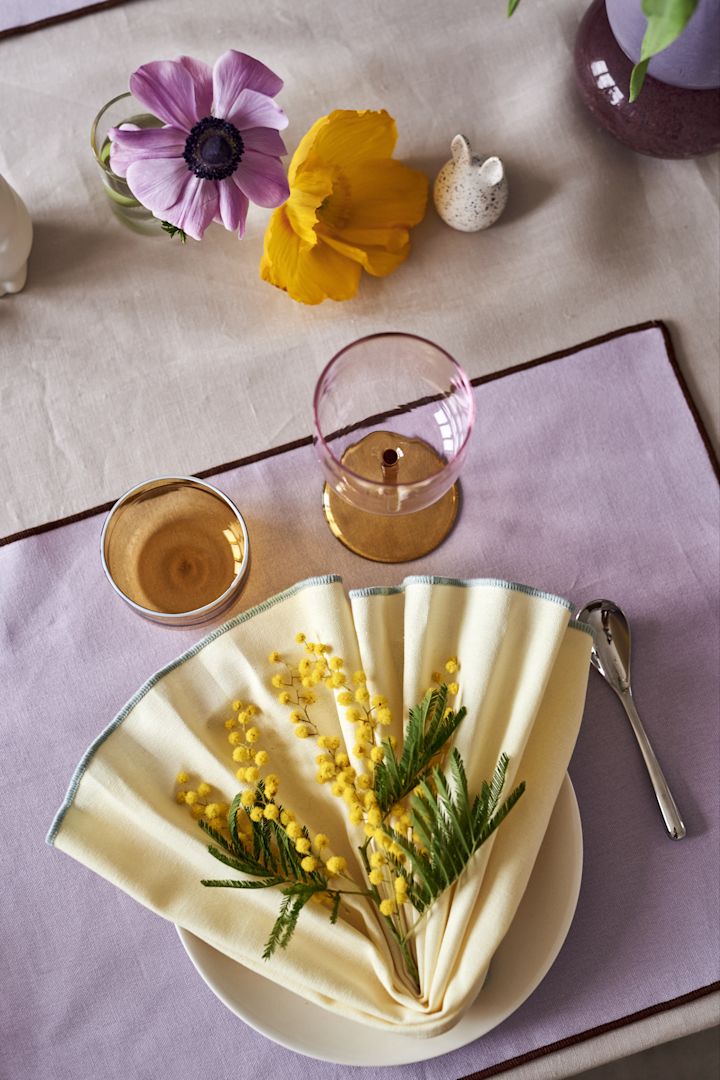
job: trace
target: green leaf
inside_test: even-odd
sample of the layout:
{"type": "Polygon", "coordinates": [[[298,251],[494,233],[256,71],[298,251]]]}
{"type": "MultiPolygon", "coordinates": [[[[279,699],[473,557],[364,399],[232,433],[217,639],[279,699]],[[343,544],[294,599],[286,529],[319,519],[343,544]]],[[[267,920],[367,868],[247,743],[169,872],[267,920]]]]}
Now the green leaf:
{"type": "Polygon", "coordinates": [[[204,879],[200,881],[202,885],[208,887],[217,887],[243,889],[255,889],[272,887],[276,885],[281,884],[283,879],[279,878],[269,878],[264,880],[258,881],[254,880],[250,881],[233,879],[229,880],[212,880],[204,879]]]}
{"type": "Polygon", "coordinates": [[[507,13],[508,17],[512,16],[512,15],[518,6],[521,0],[508,0],[508,4],[507,13]]]}
{"type": "Polygon", "coordinates": [[[171,222],[163,221],[161,227],[172,239],[177,235],[181,243],[185,244],[187,239],[187,235],[184,230],[169,223],[171,222]]]}
{"type": "Polygon", "coordinates": [[[330,915],[330,924],[335,925],[338,920],[341,900],[341,892],[336,892],[333,896],[333,904],[330,915]]]}
{"type": "Polygon", "coordinates": [[[223,835],[215,829],[204,819],[200,819],[197,823],[202,830],[213,840],[215,844],[221,847],[230,854],[235,854],[233,849],[223,835]]]}
{"type": "Polygon", "coordinates": [[[241,855],[232,855],[225,852],[212,846],[208,846],[208,850],[211,855],[219,861],[242,873],[248,874],[252,876],[265,878],[270,877],[278,877],[278,880],[284,880],[279,875],[250,859],[241,855]]]}
{"type": "Polygon", "coordinates": [[[629,102],[634,102],[638,97],[646,76],[649,60],[672,44],[684,31],[696,9],[698,0],[642,0],[642,9],[648,21],[646,31],[642,42],[639,62],[633,68],[631,76],[629,102]]]}

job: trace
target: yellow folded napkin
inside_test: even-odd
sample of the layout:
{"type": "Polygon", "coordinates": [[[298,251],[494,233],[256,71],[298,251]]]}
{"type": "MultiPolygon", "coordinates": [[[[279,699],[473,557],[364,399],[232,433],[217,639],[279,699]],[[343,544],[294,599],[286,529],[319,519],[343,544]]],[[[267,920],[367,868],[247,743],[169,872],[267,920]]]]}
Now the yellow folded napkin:
{"type": "Polygon", "coordinates": [[[416,1036],[434,1036],[451,1028],[480,991],[490,960],[510,925],[527,884],[577,737],[584,702],[592,638],[570,619],[570,605],[556,597],[507,582],[410,578],[400,587],[345,592],[339,577],[305,581],[227,623],[147,682],[98,738],[80,763],[47,839],[158,913],[189,930],[235,960],[324,1007],[371,1026],[416,1036]],[[364,824],[349,824],[346,801],[318,779],[316,733],[338,740],[359,773],[356,724],[347,718],[347,691],[320,685],[309,711],[315,729],[305,738],[295,738],[290,706],[280,702],[271,675],[288,670],[268,659],[275,650],[296,665],[304,650],[296,635],[331,646],[345,673],[365,672],[369,696],[385,695],[392,719],[381,735],[394,734],[400,748],[408,709],[420,701],[439,673],[458,686],[452,705],[468,709],[451,742],[463,757],[471,796],[491,777],[502,753],[511,759],[503,797],[524,780],[526,792],[458,879],[423,918],[414,938],[421,994],[414,994],[376,908],[363,896],[344,896],[336,925],[330,925],[326,906],[310,903],[302,910],[292,941],[266,961],[261,956],[282,900],[278,889],[204,888],[201,880],[244,877],[208,854],[209,839],[193,818],[201,801],[229,804],[237,791],[254,786],[237,781],[237,745],[263,748],[259,773],[279,777],[278,798],[311,832],[328,835],[333,855],[344,858],[354,879],[363,881],[358,849],[365,839],[364,824]],[[257,742],[234,733],[234,710],[253,704],[257,742]],[[196,792],[201,779],[213,788],[209,797],[177,802],[178,773],[189,776],[178,790],[196,792]]]}

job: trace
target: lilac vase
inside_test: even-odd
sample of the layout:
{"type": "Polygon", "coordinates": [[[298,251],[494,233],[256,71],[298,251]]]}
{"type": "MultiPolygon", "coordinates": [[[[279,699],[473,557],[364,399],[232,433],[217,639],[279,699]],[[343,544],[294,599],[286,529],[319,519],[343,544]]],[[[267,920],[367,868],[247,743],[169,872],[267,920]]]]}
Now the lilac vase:
{"type": "Polygon", "coordinates": [[[640,47],[646,24],[639,0],[594,0],[580,24],[575,43],[575,71],[581,97],[597,121],[617,139],[637,152],[664,158],[689,158],[712,152],[720,147],[720,0],[701,0],[683,34],[668,48],[651,60],[643,88],[635,102],[629,104],[629,87],[631,71],[640,54],[640,47]]]}

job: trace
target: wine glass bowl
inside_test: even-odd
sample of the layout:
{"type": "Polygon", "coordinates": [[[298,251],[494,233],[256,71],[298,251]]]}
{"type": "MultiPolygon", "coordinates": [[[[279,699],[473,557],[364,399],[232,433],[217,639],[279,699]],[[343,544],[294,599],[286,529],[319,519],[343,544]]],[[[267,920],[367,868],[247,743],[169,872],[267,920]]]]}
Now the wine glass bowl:
{"type": "Polygon", "coordinates": [[[382,333],[363,338],[340,350],[321,374],[314,394],[314,446],[326,479],[323,501],[329,528],[352,550],[376,561],[405,561],[433,549],[452,528],[459,504],[458,477],[464,461],[476,413],[471,385],[461,367],[444,349],[418,336],[400,333],[382,333]]]}

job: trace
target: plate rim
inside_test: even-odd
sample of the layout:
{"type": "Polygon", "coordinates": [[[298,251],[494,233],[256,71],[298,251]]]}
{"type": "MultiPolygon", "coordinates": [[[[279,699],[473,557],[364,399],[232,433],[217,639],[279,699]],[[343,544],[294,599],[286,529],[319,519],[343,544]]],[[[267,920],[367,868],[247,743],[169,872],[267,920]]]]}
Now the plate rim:
{"type": "MultiPolygon", "coordinates": [[[[198,955],[210,949],[209,955],[224,955],[192,932],[176,924],[175,928],[185,952],[204,983],[225,1007],[252,1029],[283,1048],[313,1059],[332,1064],[365,1067],[412,1064],[427,1060],[458,1050],[493,1030],[521,1007],[541,983],[556,960],[565,942],[576,911],[581,885],[584,853],[581,818],[577,798],[569,774],[565,772],[555,805],[563,798],[567,803],[566,815],[555,828],[558,834],[567,833],[570,855],[564,904],[560,908],[555,935],[543,961],[531,974],[521,993],[489,1026],[478,1030],[481,1020],[472,1014],[482,996],[481,991],[455,1026],[443,1034],[430,1038],[397,1034],[368,1026],[344,1016],[336,1015],[336,1020],[352,1025],[364,1034],[371,1032],[382,1040],[381,1053],[382,1061],[359,1061],[350,1054],[343,1056],[324,1050],[320,1044],[311,1050],[286,1037],[281,1029],[271,1023],[259,1024],[257,1018],[242,1012],[239,1002],[232,999],[214,983],[198,955]],[[389,1061],[386,1046],[394,1044],[398,1053],[389,1061]]],[[[320,1005],[306,1000],[283,987],[279,987],[307,1008],[311,1008],[326,1017],[334,1014],[320,1005]]],[[[227,957],[222,957],[252,977],[277,986],[272,980],[227,957]]],[[[498,947],[497,954],[511,934],[515,919],[498,947]]],[[[555,806],[550,821],[555,818],[555,806]]],[[[535,872],[534,865],[529,881],[535,872]]]]}

